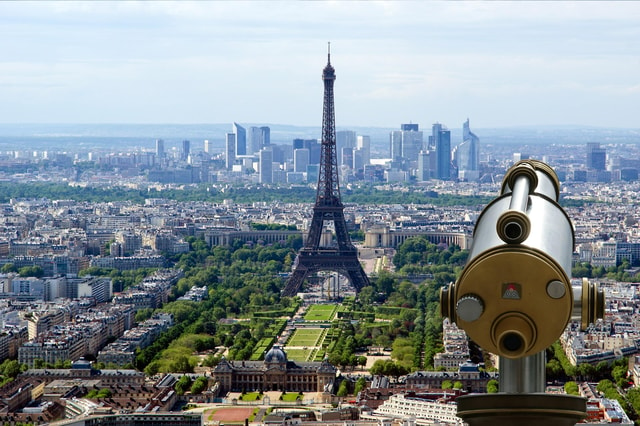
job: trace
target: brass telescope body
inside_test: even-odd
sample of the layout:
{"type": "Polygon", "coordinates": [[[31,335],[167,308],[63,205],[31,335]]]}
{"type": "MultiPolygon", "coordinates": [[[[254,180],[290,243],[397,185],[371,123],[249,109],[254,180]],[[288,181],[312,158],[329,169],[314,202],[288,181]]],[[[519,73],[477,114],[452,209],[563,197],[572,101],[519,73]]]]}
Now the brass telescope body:
{"type": "Polygon", "coordinates": [[[453,321],[484,349],[507,358],[516,359],[535,354],[547,348],[560,336],[571,319],[579,319],[583,328],[603,315],[604,299],[601,291],[587,281],[577,288],[572,288],[570,277],[574,244],[573,227],[569,218],[559,204],[559,181],[554,171],[547,164],[534,160],[525,160],[515,164],[505,175],[500,196],[487,205],[477,220],[468,262],[458,281],[441,291],[441,314],[453,321]]]}

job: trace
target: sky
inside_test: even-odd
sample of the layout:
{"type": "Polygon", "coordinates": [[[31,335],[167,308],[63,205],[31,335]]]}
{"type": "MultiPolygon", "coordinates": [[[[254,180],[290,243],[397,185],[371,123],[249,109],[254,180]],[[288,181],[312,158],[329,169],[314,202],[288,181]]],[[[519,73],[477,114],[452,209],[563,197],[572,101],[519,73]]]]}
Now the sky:
{"type": "Polygon", "coordinates": [[[417,123],[426,128],[436,121],[457,129],[468,117],[473,128],[568,125],[629,128],[640,128],[640,2],[556,1],[525,2],[477,1],[402,1],[384,2],[362,1],[217,1],[175,2],[170,1],[32,2],[0,2],[0,123],[255,123],[321,126],[323,89],[321,74],[327,60],[327,45],[331,42],[331,62],[336,71],[335,92],[336,125],[345,126],[399,127],[400,123],[417,123]]]}

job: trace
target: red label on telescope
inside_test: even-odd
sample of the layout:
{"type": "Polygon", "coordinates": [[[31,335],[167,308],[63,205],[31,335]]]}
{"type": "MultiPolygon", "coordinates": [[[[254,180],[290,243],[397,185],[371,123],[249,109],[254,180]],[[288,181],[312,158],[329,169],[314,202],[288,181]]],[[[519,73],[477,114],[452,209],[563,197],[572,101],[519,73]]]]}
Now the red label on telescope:
{"type": "Polygon", "coordinates": [[[521,285],[516,283],[502,283],[502,299],[508,299],[517,300],[521,299],[521,285]]]}

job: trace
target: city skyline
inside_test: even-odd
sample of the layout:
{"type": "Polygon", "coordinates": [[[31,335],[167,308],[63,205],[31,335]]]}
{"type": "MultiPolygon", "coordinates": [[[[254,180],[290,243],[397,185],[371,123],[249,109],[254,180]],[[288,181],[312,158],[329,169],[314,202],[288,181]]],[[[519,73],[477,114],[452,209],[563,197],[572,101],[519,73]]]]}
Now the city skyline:
{"type": "Polygon", "coordinates": [[[337,68],[336,116],[337,126],[397,127],[398,123],[420,122],[460,123],[471,116],[475,128],[511,126],[566,125],[637,128],[636,109],[640,86],[637,57],[640,52],[640,2],[150,2],[6,2],[0,4],[0,26],[13,42],[0,46],[0,94],[4,101],[0,111],[3,123],[202,123],[241,122],[288,123],[312,127],[320,124],[321,104],[316,100],[322,89],[318,68],[322,66],[327,42],[331,41],[332,59],[337,68]]]}

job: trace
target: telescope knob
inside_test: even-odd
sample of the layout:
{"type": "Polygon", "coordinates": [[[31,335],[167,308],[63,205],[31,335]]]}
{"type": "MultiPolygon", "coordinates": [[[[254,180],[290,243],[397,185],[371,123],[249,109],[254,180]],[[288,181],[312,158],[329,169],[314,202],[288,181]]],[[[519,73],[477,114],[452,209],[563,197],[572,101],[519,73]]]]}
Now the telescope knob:
{"type": "Polygon", "coordinates": [[[457,317],[467,322],[472,322],[477,320],[482,314],[484,310],[484,306],[482,300],[476,295],[469,294],[460,298],[457,303],[456,306],[457,317]]]}

